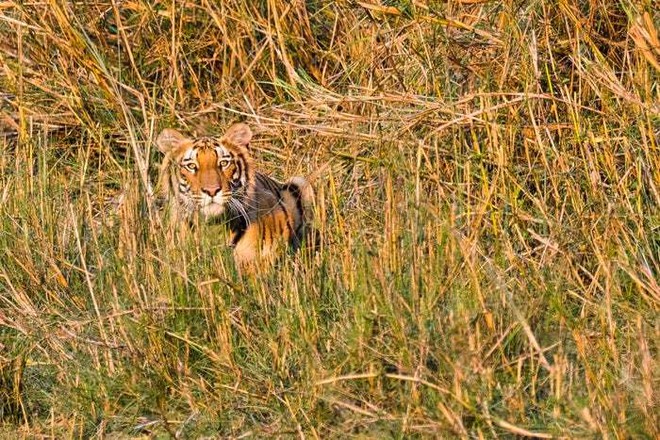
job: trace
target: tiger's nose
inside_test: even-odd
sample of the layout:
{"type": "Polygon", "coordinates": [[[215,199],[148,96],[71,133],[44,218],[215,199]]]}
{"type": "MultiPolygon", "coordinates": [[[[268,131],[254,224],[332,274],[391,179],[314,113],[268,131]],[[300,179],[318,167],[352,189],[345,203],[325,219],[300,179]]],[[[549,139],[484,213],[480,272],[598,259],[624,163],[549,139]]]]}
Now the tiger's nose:
{"type": "Polygon", "coordinates": [[[216,186],[210,186],[204,187],[203,186],[202,191],[211,197],[213,197],[216,195],[217,195],[221,188],[219,185],[214,185],[216,186]]]}

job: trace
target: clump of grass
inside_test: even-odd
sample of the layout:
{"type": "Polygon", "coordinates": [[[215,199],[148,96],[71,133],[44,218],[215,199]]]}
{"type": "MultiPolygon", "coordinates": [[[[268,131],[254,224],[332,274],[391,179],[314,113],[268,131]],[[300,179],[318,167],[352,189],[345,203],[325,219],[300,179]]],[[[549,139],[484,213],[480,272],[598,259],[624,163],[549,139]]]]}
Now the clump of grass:
{"type": "Polygon", "coordinates": [[[657,437],[658,321],[660,258],[660,182],[657,12],[648,3],[544,1],[515,5],[499,2],[430,3],[414,2],[169,2],[140,0],[119,5],[115,2],[28,4],[8,0],[0,8],[0,262],[0,435],[65,437],[111,435],[365,437],[657,437]],[[278,177],[310,174],[329,161],[333,165],[318,179],[314,225],[321,237],[318,251],[289,256],[273,271],[247,280],[237,275],[219,225],[191,231],[164,224],[150,210],[146,191],[159,159],[152,140],[160,128],[173,125],[192,133],[217,133],[237,119],[248,121],[257,133],[253,149],[260,167],[278,177]],[[104,217],[103,202],[120,194],[124,200],[113,220],[104,217]]]}

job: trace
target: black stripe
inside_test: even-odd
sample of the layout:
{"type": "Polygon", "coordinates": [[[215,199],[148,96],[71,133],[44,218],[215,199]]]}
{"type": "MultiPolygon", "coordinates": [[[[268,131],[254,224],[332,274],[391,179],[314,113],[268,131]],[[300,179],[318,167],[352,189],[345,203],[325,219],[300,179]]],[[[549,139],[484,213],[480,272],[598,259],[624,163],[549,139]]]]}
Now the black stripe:
{"type": "Polygon", "coordinates": [[[234,248],[244,235],[250,223],[244,216],[240,214],[238,210],[231,208],[230,209],[233,214],[228,222],[229,229],[234,233],[234,236],[230,246],[234,248]]]}
{"type": "Polygon", "coordinates": [[[250,182],[251,183],[248,179],[249,179],[249,167],[248,162],[245,158],[244,155],[238,155],[237,158],[240,158],[241,167],[241,171],[239,174],[239,179],[240,179],[245,176],[246,182],[245,186],[249,186],[250,182]]]}
{"type": "Polygon", "coordinates": [[[236,224],[230,225],[230,230],[235,233],[232,241],[229,247],[235,247],[238,243],[244,236],[247,229],[247,225],[244,220],[243,222],[236,222],[236,224]]]}
{"type": "Polygon", "coordinates": [[[243,174],[243,168],[244,164],[242,158],[237,156],[234,160],[236,167],[238,171],[238,182],[240,182],[243,174]]]}
{"type": "Polygon", "coordinates": [[[287,191],[292,193],[296,199],[301,199],[302,195],[301,190],[298,185],[290,182],[288,182],[282,186],[282,191],[287,191]]]}
{"type": "Polygon", "coordinates": [[[261,173],[257,173],[255,177],[258,182],[268,191],[277,197],[281,196],[280,192],[281,188],[280,184],[268,176],[261,173]]]}
{"type": "Polygon", "coordinates": [[[283,185],[282,189],[285,191],[290,192],[296,201],[296,207],[300,216],[300,227],[302,227],[304,220],[304,209],[302,201],[302,196],[300,186],[290,182],[283,185]]]}
{"type": "Polygon", "coordinates": [[[288,227],[290,235],[289,240],[291,247],[294,252],[300,248],[301,242],[301,231],[303,224],[303,220],[300,201],[299,198],[296,198],[297,202],[297,208],[299,209],[300,217],[300,223],[298,228],[295,228],[295,219],[291,216],[289,214],[284,204],[281,204],[282,208],[287,219],[286,223],[288,227]]]}
{"type": "Polygon", "coordinates": [[[282,210],[285,216],[287,227],[289,231],[290,235],[289,240],[294,240],[298,235],[295,229],[295,219],[291,216],[290,216],[288,211],[280,195],[278,203],[282,210]]]}

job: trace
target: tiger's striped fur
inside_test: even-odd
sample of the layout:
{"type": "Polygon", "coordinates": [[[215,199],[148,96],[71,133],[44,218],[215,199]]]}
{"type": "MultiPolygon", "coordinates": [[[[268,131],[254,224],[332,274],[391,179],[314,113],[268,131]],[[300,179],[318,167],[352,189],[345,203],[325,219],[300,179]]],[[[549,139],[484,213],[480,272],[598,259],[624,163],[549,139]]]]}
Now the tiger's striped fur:
{"type": "Polygon", "coordinates": [[[303,234],[313,197],[313,190],[307,180],[296,176],[283,184],[255,170],[248,146],[252,137],[251,129],[245,124],[235,124],[220,138],[205,137],[189,139],[172,129],[164,129],[156,140],[158,147],[165,155],[159,180],[160,191],[173,202],[174,213],[178,219],[190,219],[196,211],[207,220],[225,220],[231,231],[230,244],[233,248],[234,258],[240,270],[252,271],[261,263],[269,264],[273,262],[280,248],[287,244],[297,249],[303,234]]]}

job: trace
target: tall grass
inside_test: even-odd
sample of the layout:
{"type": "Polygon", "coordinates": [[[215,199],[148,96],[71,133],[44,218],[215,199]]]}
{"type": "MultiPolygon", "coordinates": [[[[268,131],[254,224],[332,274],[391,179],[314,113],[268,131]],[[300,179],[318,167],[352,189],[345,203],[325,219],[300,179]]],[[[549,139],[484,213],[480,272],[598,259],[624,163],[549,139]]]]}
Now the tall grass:
{"type": "Polygon", "coordinates": [[[659,14],[651,2],[626,0],[391,2],[245,1],[19,2],[0,2],[0,437],[172,436],[361,438],[456,437],[468,438],[537,437],[657,438],[660,241],[660,69],[659,14]],[[321,237],[319,250],[286,256],[275,270],[246,280],[236,274],[222,226],[202,225],[193,231],[166,224],[150,208],[147,189],[160,158],[152,143],[159,130],[170,125],[192,134],[218,134],[234,120],[247,120],[257,134],[252,150],[259,166],[277,177],[312,174],[329,160],[332,166],[316,180],[315,226],[321,237]],[[125,201],[115,209],[105,204],[120,197],[125,201]]]}

